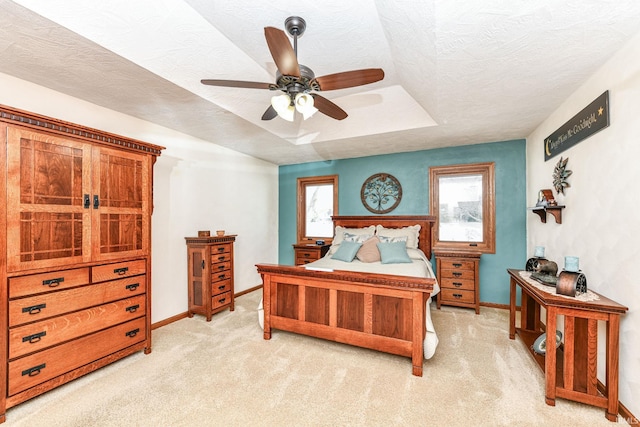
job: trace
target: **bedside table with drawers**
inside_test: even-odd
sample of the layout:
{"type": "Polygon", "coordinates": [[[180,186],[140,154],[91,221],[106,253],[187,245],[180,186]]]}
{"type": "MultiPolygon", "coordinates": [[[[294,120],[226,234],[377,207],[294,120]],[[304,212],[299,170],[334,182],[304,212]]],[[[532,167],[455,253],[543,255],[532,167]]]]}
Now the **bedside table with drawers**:
{"type": "Polygon", "coordinates": [[[476,314],[479,314],[479,290],[480,286],[479,277],[479,264],[481,253],[477,252],[447,251],[435,251],[436,261],[436,276],[440,287],[440,291],[436,298],[437,308],[440,310],[441,304],[475,309],[476,314]]]}
{"type": "Polygon", "coordinates": [[[325,256],[331,246],[328,244],[320,245],[314,244],[298,243],[293,245],[294,251],[294,259],[295,265],[303,265],[319,259],[325,256]]]}

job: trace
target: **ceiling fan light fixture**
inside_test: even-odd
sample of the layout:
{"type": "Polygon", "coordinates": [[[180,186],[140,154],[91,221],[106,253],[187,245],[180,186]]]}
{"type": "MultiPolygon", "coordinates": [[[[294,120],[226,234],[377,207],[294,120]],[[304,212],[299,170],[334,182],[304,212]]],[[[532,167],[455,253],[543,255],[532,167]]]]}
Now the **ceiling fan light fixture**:
{"type": "Polygon", "coordinates": [[[314,107],[314,98],[310,94],[304,93],[300,93],[295,96],[295,107],[297,111],[303,115],[303,119],[305,120],[309,118],[315,114],[319,110],[314,107]]]}
{"type": "Polygon", "coordinates": [[[286,94],[282,94],[271,97],[271,104],[279,116],[284,119],[288,121],[293,122],[294,118],[295,108],[291,103],[291,98],[286,94]]]}

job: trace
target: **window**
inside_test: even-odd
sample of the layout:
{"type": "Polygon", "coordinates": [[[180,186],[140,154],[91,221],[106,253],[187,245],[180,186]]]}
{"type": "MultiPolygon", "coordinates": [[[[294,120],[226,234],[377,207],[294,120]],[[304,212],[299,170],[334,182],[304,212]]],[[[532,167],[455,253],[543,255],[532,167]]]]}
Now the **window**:
{"type": "Polygon", "coordinates": [[[495,211],[494,188],[494,163],[479,163],[475,164],[442,166],[430,168],[430,212],[437,217],[434,229],[433,244],[434,249],[472,249],[487,253],[495,253],[495,211]]]}
{"type": "Polygon", "coordinates": [[[298,178],[297,201],[297,236],[298,242],[315,241],[319,239],[324,240],[329,244],[332,240],[334,231],[331,216],[338,214],[338,175],[298,178]]]}

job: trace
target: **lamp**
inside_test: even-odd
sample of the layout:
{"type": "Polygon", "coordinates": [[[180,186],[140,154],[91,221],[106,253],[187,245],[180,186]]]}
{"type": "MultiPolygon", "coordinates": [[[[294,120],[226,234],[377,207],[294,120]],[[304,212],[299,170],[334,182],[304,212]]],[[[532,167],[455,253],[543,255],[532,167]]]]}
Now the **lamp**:
{"type": "Polygon", "coordinates": [[[294,112],[295,110],[292,104],[290,96],[287,94],[282,94],[271,97],[271,104],[276,111],[279,116],[284,119],[288,121],[293,122],[294,118],[294,112]]]}
{"type": "Polygon", "coordinates": [[[271,104],[279,116],[284,119],[292,122],[294,119],[294,111],[296,110],[303,115],[303,119],[306,120],[318,111],[314,106],[314,100],[311,95],[304,93],[297,93],[294,98],[291,94],[283,93],[284,94],[273,96],[271,99],[271,104]]]}
{"type": "Polygon", "coordinates": [[[310,117],[318,111],[314,106],[314,99],[311,95],[304,93],[298,93],[295,98],[295,106],[296,110],[302,114],[304,121],[310,117]]]}

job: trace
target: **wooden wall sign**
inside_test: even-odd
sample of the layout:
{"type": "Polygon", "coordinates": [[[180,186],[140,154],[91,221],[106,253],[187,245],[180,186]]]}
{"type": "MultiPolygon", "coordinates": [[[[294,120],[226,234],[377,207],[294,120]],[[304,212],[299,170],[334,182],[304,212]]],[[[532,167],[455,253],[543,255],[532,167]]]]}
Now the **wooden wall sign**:
{"type": "Polygon", "coordinates": [[[573,146],[609,125],[609,95],[607,90],[605,92],[563,125],[557,130],[546,138],[544,142],[544,151],[545,161],[573,146]]]}

